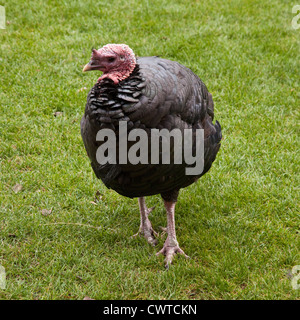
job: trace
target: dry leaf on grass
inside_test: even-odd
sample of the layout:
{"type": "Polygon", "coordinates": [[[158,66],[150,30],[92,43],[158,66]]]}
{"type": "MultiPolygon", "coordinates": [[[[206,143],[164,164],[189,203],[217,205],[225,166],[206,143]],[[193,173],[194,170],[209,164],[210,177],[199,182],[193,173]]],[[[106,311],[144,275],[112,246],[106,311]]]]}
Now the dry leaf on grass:
{"type": "Polygon", "coordinates": [[[8,237],[12,238],[16,238],[17,237],[16,234],[10,233],[9,232],[8,237]]]}
{"type": "Polygon", "coordinates": [[[91,298],[87,296],[86,297],[85,296],[83,300],[96,300],[91,298]]]}
{"type": "Polygon", "coordinates": [[[22,185],[17,183],[12,189],[15,193],[21,192],[20,191],[24,188],[23,187],[22,185]]]}
{"type": "Polygon", "coordinates": [[[51,210],[46,209],[42,209],[42,215],[47,216],[51,214],[52,213],[52,209],[54,208],[49,209],[51,210]]]}

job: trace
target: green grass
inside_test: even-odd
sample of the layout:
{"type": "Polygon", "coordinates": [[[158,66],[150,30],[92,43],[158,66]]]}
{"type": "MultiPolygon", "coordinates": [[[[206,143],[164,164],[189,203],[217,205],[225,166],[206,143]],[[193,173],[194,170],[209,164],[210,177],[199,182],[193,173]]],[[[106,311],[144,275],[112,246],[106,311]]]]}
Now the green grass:
{"type": "MultiPolygon", "coordinates": [[[[0,30],[0,112],[0,263],[7,271],[7,288],[0,291],[0,299],[82,299],[86,296],[96,299],[300,299],[300,290],[292,289],[290,271],[299,262],[299,103],[300,99],[299,72],[300,30],[291,29],[292,7],[291,1],[277,0],[189,1],[153,0],[89,1],[33,1],[9,0],[0,3],[6,7],[6,30],[0,30]],[[131,239],[139,226],[138,201],[125,198],[106,188],[93,174],[80,135],[80,120],[83,113],[88,90],[100,75],[95,72],[82,74],[82,66],[89,61],[91,49],[108,43],[126,43],[139,55],[157,55],[177,61],[191,68],[205,82],[215,101],[215,113],[223,128],[222,147],[212,168],[199,182],[181,191],[176,212],[177,234],[180,245],[192,259],[188,260],[178,256],[168,273],[164,270],[162,257],[156,257],[154,253],[162,247],[164,239],[160,239],[157,249],[150,247],[143,238],[131,239]],[[16,193],[12,190],[16,184],[22,185],[22,190],[16,193]],[[101,195],[101,201],[94,202],[97,190],[101,195]],[[62,112],[61,117],[52,115],[57,111],[62,112]]],[[[157,205],[151,219],[155,229],[166,225],[165,213],[159,195],[147,198],[148,206],[157,205]]]]}

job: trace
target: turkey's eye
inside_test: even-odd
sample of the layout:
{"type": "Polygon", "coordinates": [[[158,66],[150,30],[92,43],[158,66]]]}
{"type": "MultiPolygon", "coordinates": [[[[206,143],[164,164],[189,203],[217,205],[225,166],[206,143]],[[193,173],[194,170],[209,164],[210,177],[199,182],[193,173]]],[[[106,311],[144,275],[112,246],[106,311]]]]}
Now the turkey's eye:
{"type": "Polygon", "coordinates": [[[108,60],[108,62],[114,62],[115,60],[115,58],[113,57],[109,57],[108,60]]]}

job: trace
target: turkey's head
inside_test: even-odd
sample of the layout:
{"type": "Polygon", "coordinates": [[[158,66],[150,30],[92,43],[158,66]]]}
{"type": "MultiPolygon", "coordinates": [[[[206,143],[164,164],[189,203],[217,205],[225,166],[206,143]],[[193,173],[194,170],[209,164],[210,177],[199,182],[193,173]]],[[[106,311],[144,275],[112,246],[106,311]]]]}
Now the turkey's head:
{"type": "Polygon", "coordinates": [[[103,72],[103,75],[97,80],[100,81],[108,77],[116,84],[125,79],[131,74],[134,69],[136,65],[136,60],[135,56],[133,52],[127,45],[123,44],[108,44],[97,50],[95,49],[92,50],[92,54],[90,62],[83,68],[83,72],[88,71],[95,70],[99,70],[103,72]]]}

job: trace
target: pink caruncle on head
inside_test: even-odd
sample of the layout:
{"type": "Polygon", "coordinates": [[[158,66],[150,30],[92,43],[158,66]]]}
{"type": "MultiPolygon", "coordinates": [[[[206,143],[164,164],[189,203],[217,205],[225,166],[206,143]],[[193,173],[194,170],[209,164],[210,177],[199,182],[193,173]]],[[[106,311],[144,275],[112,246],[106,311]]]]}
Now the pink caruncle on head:
{"type": "Polygon", "coordinates": [[[98,82],[106,78],[110,79],[116,84],[125,79],[131,74],[134,69],[136,65],[136,58],[132,50],[125,44],[108,44],[97,50],[93,48],[92,55],[90,62],[83,68],[83,71],[98,70],[103,71],[103,75],[98,79],[98,82]]]}

